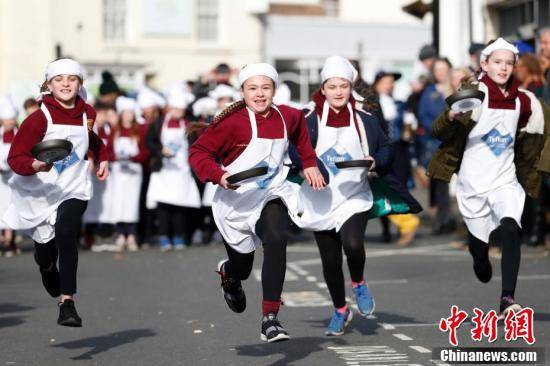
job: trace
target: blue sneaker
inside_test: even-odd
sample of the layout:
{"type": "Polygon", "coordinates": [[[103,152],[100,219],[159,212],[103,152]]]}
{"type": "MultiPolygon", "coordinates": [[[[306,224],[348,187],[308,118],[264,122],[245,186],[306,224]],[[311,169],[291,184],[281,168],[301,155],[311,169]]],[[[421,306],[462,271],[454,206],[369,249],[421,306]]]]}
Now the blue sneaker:
{"type": "Polygon", "coordinates": [[[357,286],[352,289],[355,296],[355,298],[359,312],[361,315],[365,316],[369,315],[373,313],[375,308],[375,303],[373,298],[368,288],[365,284],[362,284],[357,286]]]}
{"type": "Polygon", "coordinates": [[[336,310],[334,310],[332,317],[326,332],[324,333],[328,336],[339,336],[344,334],[345,329],[353,318],[353,312],[348,308],[346,313],[342,314],[336,310]]]}
{"type": "Polygon", "coordinates": [[[161,252],[166,252],[172,249],[172,245],[168,236],[162,235],[159,238],[159,244],[161,252]]]}
{"type": "Polygon", "coordinates": [[[179,236],[174,236],[173,241],[173,246],[174,250],[182,250],[188,247],[183,237],[179,236]]]}

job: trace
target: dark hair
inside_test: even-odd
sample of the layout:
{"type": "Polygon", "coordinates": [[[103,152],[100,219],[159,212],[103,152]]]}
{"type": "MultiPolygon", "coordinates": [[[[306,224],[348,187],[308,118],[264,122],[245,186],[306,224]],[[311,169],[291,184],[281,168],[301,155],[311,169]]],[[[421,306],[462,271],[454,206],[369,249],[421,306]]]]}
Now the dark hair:
{"type": "Polygon", "coordinates": [[[102,72],[102,82],[99,88],[99,91],[100,95],[115,93],[119,94],[120,90],[116,82],[112,73],[107,70],[106,70],[102,72]]]}
{"type": "Polygon", "coordinates": [[[27,109],[34,106],[38,106],[40,104],[35,100],[37,99],[32,98],[28,98],[24,101],[23,106],[24,107],[22,108],[27,109]]]}

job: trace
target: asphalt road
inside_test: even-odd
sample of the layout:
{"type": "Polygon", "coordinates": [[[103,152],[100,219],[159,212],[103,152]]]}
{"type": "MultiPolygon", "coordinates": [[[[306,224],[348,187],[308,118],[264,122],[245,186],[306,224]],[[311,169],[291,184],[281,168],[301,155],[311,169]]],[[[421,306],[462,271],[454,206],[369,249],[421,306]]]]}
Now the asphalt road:
{"type": "MultiPolygon", "coordinates": [[[[280,312],[280,319],[292,337],[288,342],[269,344],[260,341],[260,297],[259,268],[262,258],[261,251],[256,254],[255,272],[244,285],[248,300],[247,311],[235,315],[226,306],[221,296],[218,275],[214,272],[217,261],[225,255],[221,245],[190,248],[184,251],[161,254],[157,249],[124,254],[82,252],[80,257],[77,308],[84,321],[83,328],[58,327],[56,301],[46,296],[30,252],[10,259],[0,258],[0,365],[320,365],[445,365],[432,359],[431,348],[448,346],[448,334],[439,331],[437,325],[442,317],[448,317],[453,303],[470,314],[475,306],[485,310],[496,309],[500,291],[499,258],[492,258],[496,277],[485,286],[475,280],[468,252],[450,247],[451,237],[423,237],[418,239],[413,247],[402,248],[367,240],[366,278],[376,301],[376,312],[369,318],[360,317],[357,312],[345,336],[328,338],[323,334],[333,311],[323,279],[316,246],[309,240],[289,246],[287,278],[284,294],[285,305],[280,312]]],[[[534,308],[536,346],[550,348],[550,256],[542,250],[527,249],[524,253],[516,297],[519,302],[534,308]]],[[[466,322],[458,330],[460,346],[527,346],[522,339],[510,344],[504,340],[504,329],[500,326],[497,342],[473,342],[470,338],[471,323],[466,322]]]]}

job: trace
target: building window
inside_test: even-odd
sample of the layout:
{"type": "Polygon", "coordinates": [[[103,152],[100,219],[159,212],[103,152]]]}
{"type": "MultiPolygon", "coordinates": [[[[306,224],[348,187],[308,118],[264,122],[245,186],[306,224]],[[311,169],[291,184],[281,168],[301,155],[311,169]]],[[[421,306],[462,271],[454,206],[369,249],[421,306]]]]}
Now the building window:
{"type": "Polygon", "coordinates": [[[207,41],[214,42],[218,40],[218,29],[219,7],[219,0],[197,0],[198,8],[198,12],[197,10],[198,18],[198,30],[197,37],[199,41],[207,41]]]}
{"type": "Polygon", "coordinates": [[[532,0],[528,0],[520,3],[498,9],[499,17],[499,33],[504,36],[513,38],[517,36],[517,32],[518,28],[524,25],[535,24],[535,2],[532,0]]]}
{"type": "Polygon", "coordinates": [[[125,40],[126,36],[126,0],[103,0],[103,31],[104,39],[111,41],[120,41],[125,40]]]}

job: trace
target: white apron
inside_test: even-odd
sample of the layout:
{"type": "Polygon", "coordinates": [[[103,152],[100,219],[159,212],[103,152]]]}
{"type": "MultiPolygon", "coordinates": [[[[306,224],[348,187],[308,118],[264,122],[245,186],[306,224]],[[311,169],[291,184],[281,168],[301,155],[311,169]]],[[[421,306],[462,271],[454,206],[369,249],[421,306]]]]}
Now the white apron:
{"type": "MultiPolygon", "coordinates": [[[[520,105],[519,98],[516,98],[516,108],[512,110],[500,109],[488,109],[489,95],[483,102],[481,114],[478,121],[469,134],[462,161],[458,174],[456,189],[456,194],[459,210],[469,231],[477,238],[487,243],[491,232],[500,225],[500,220],[505,217],[514,218],[520,227],[525,197],[525,193],[517,179],[514,161],[514,144],[519,116],[520,105]]],[[[488,89],[484,84],[480,82],[480,89],[488,95],[488,89]]]]}
{"type": "Polygon", "coordinates": [[[212,206],[213,198],[217,188],[213,183],[209,182],[208,181],[205,185],[202,197],[202,206],[206,207],[210,207],[212,206]]]}
{"type": "Polygon", "coordinates": [[[276,106],[271,106],[280,114],[283,123],[284,137],[277,139],[258,138],[256,118],[253,112],[247,108],[252,132],[251,140],[242,153],[230,164],[223,169],[232,174],[257,167],[265,166],[269,168],[268,174],[239,183],[240,187],[236,190],[227,190],[219,185],[216,191],[212,202],[213,216],[217,226],[225,241],[237,251],[243,253],[250,253],[261,245],[261,239],[256,235],[255,226],[265,205],[268,201],[280,198],[286,206],[291,219],[295,220],[301,210],[298,203],[298,186],[287,181],[286,177],[288,173],[290,160],[288,156],[288,142],[286,124],[282,115],[276,106]]]}
{"type": "Polygon", "coordinates": [[[5,221],[11,229],[27,231],[31,235],[33,240],[39,243],[47,243],[55,237],[55,226],[58,206],[65,201],[71,199],[90,200],[92,191],[91,184],[88,174],[88,161],[84,160],[89,147],[89,136],[87,126],[87,118],[84,112],[83,117],[83,124],[79,126],[59,124],[54,124],[51,116],[46,106],[42,103],[41,108],[47,120],[47,129],[43,141],[54,139],[67,139],[73,144],[73,150],[69,156],[63,160],[55,163],[49,172],[39,172],[30,176],[14,175],[9,182],[12,192],[11,203],[4,217],[5,221]]]}
{"type": "Polygon", "coordinates": [[[169,128],[168,123],[170,118],[168,114],[163,123],[160,137],[162,146],[167,147],[176,154],[172,157],[163,157],[162,162],[162,167],[160,171],[152,173],[147,194],[147,202],[153,203],[155,207],[158,202],[177,206],[199,208],[201,207],[201,199],[199,190],[193,177],[190,169],[188,152],[189,148],[186,135],[186,129],[183,120],[180,128],[169,128]]]}
{"type": "MultiPolygon", "coordinates": [[[[4,215],[10,204],[11,190],[8,184],[9,179],[12,177],[13,173],[11,169],[8,164],[7,160],[11,143],[4,143],[3,140],[4,132],[4,128],[0,126],[0,218],[4,215]]],[[[0,230],[9,229],[8,225],[7,225],[0,219],[0,230]]]]}
{"type": "MultiPolygon", "coordinates": [[[[318,128],[318,138],[316,148],[316,154],[325,165],[330,177],[330,184],[320,191],[314,191],[305,180],[302,184],[300,190],[300,201],[304,211],[302,216],[297,219],[297,225],[305,229],[316,231],[336,229],[337,233],[343,224],[352,216],[357,213],[368,211],[373,206],[373,196],[367,178],[368,170],[363,168],[338,169],[334,163],[341,161],[364,159],[368,153],[362,144],[353,119],[353,109],[348,102],[348,108],[350,112],[350,126],[334,128],[327,125],[329,103],[325,101],[322,114],[318,128]]],[[[358,125],[362,123],[357,115],[358,125]]]]}
{"type": "Polygon", "coordinates": [[[109,178],[113,181],[112,197],[111,204],[111,219],[113,223],[123,222],[124,223],[137,223],[139,220],[139,202],[142,179],[142,164],[131,161],[131,157],[136,156],[139,152],[139,148],[137,140],[131,137],[122,137],[118,136],[113,142],[115,155],[118,159],[111,164],[111,174],[109,178]]]}
{"type": "MultiPolygon", "coordinates": [[[[101,182],[97,177],[95,171],[91,171],[90,174],[92,183],[93,193],[92,197],[83,216],[83,223],[113,223],[111,209],[112,211],[112,201],[113,181],[111,177],[101,182]]],[[[110,135],[111,129],[109,125],[105,124],[104,128],[106,131],[107,135],[110,135]]],[[[108,143],[108,140],[104,138],[102,141],[106,147],[108,143]]],[[[97,127],[94,125],[94,131],[98,133],[97,127]]]]}

